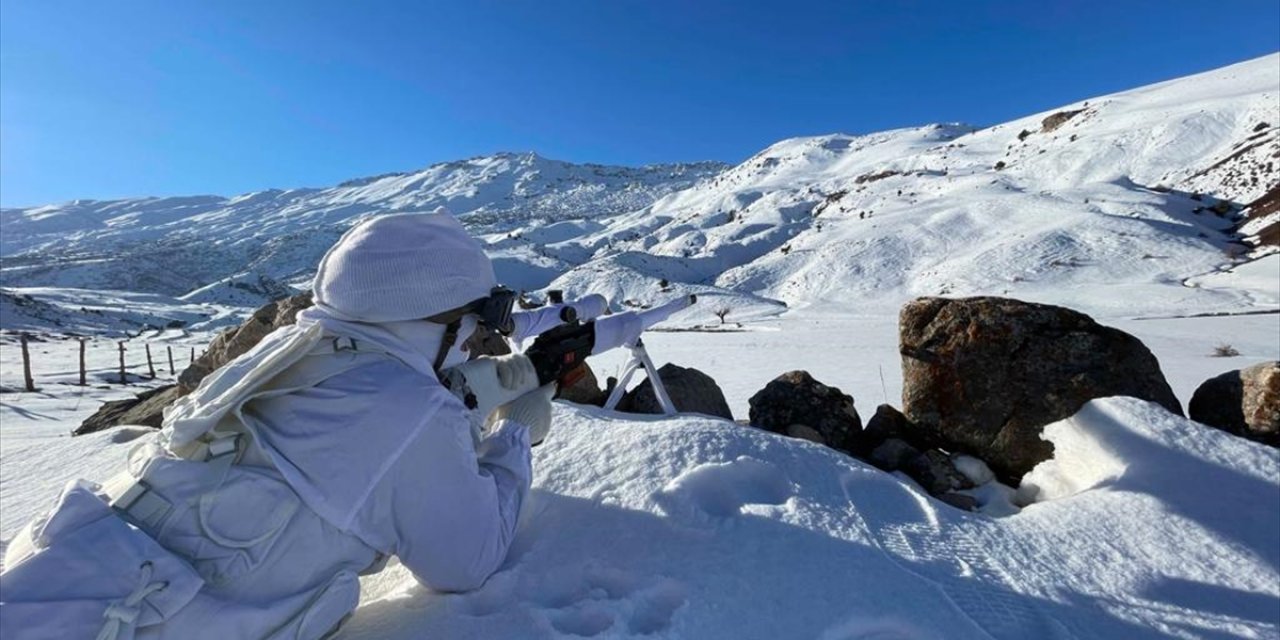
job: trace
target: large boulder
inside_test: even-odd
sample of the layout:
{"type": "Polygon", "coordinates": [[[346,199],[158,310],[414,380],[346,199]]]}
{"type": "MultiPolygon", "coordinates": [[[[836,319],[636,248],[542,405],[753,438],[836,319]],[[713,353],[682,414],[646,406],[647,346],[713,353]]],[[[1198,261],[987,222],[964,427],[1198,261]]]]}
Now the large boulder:
{"type": "MultiPolygon", "coordinates": [[[[699,413],[733,419],[732,414],[722,391],[712,377],[696,369],[682,367],[669,363],[657,369],[664,387],[677,411],[699,413]]],[[[625,394],[618,404],[618,410],[633,413],[659,414],[663,412],[655,394],[650,380],[646,379],[638,386],[625,394]]]]}
{"type": "Polygon", "coordinates": [[[1116,329],[1100,325],[1084,314],[1066,308],[993,297],[961,299],[921,298],[906,304],[900,313],[900,350],[903,360],[903,411],[911,424],[923,429],[947,451],[968,453],[986,461],[1003,480],[1016,485],[1023,474],[1052,455],[1052,446],[1039,437],[1044,426],[1075,414],[1090,399],[1111,396],[1131,396],[1152,401],[1181,416],[1183,412],[1152,353],[1137,338],[1116,329]]]}
{"type": "Polygon", "coordinates": [[[851,397],[840,390],[817,381],[807,371],[797,370],[782,374],[749,399],[750,423],[755,426],[776,433],[813,440],[811,431],[816,431],[825,445],[844,451],[860,451],[866,448],[862,444],[862,424],[851,397]]]}
{"type": "Polygon", "coordinates": [[[1280,360],[1256,364],[1245,369],[1227,372],[1204,382],[1195,392],[1189,404],[1189,418],[1280,449],[1280,360]]]}
{"type": "Polygon", "coordinates": [[[248,351],[267,335],[279,328],[294,324],[297,313],[313,305],[312,294],[308,292],[272,302],[256,310],[251,318],[238,327],[225,331],[217,336],[205,351],[186,369],[179,375],[179,382],[184,394],[194,390],[207,375],[248,351]]]}

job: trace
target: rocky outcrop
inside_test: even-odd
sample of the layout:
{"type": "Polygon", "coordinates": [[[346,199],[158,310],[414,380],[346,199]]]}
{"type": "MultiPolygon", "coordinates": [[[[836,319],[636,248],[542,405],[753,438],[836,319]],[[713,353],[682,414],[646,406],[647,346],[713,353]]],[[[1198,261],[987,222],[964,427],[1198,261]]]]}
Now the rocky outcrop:
{"type": "Polygon", "coordinates": [[[1083,108],[1076,110],[1067,110],[1056,112],[1044,118],[1041,123],[1041,131],[1045,133],[1051,132],[1058,128],[1074,117],[1085,111],[1083,108]]]}
{"type": "Polygon", "coordinates": [[[269,303],[255,311],[251,318],[236,328],[225,331],[217,336],[205,351],[186,369],[179,375],[179,382],[184,394],[194,390],[208,374],[251,349],[264,337],[278,328],[294,324],[298,312],[313,305],[312,294],[308,292],[269,303]]]}
{"type": "Polygon", "coordinates": [[[812,433],[795,427],[807,427],[820,436],[822,444],[844,451],[861,451],[866,449],[862,441],[862,424],[851,397],[840,390],[817,381],[806,371],[799,370],[783,373],[749,399],[751,424],[771,432],[814,439],[812,433]]]}
{"type": "Polygon", "coordinates": [[[1245,369],[1227,372],[1204,382],[1195,392],[1189,404],[1189,417],[1194,420],[1280,449],[1280,360],[1256,364],[1245,369]]]}
{"type": "Polygon", "coordinates": [[[178,385],[168,385],[147,391],[132,398],[104,403],[102,407],[72,432],[74,436],[92,433],[120,425],[144,425],[159,429],[163,419],[163,409],[180,397],[182,393],[178,385]]]}
{"type": "MultiPolygon", "coordinates": [[[[668,363],[657,370],[664,387],[677,411],[699,413],[722,417],[732,421],[732,414],[722,391],[712,377],[696,369],[682,367],[668,363]]],[[[661,414],[663,411],[653,390],[651,381],[646,379],[634,389],[624,395],[618,406],[618,410],[632,413],[661,414]]]]}
{"type": "Polygon", "coordinates": [[[1246,241],[1254,247],[1267,246],[1280,246],[1280,214],[1280,189],[1280,184],[1277,184],[1266,193],[1252,202],[1248,203],[1243,212],[1245,220],[1241,225],[1239,231],[1246,236],[1246,241]]]}
{"type": "Polygon", "coordinates": [[[910,423],[922,428],[947,451],[971,454],[987,462],[1002,479],[1015,485],[1024,473],[1053,454],[1051,445],[1039,437],[1044,425],[1072,416],[1084,403],[1095,398],[1120,395],[1149,399],[1180,415],[1181,409],[1151,352],[1134,336],[1099,324],[1084,314],[1069,309],[1002,298],[983,297],[963,299],[921,298],[906,304],[900,313],[900,350],[903,360],[903,412],[910,423]]]}
{"type": "Polygon", "coordinates": [[[163,409],[180,397],[194,390],[207,375],[252,348],[264,337],[276,329],[294,323],[298,312],[312,305],[311,293],[306,293],[272,302],[258,309],[251,318],[236,328],[225,331],[216,337],[205,352],[180,373],[178,384],[146,392],[130,399],[106,403],[75,430],[72,435],[81,435],[124,424],[137,424],[159,428],[163,420],[163,409]]]}

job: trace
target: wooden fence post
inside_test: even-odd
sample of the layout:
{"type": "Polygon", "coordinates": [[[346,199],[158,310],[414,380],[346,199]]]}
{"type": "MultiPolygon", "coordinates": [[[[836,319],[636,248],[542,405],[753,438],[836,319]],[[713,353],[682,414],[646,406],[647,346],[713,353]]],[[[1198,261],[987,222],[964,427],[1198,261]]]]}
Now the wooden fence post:
{"type": "Polygon", "coordinates": [[[31,392],[35,391],[34,381],[32,376],[28,346],[29,335],[23,332],[20,337],[25,387],[26,391],[31,392]]]}
{"type": "Polygon", "coordinates": [[[86,386],[87,382],[86,371],[86,346],[87,338],[81,338],[78,339],[79,345],[79,386],[86,386]]]}
{"type": "Polygon", "coordinates": [[[149,373],[149,379],[155,379],[155,371],[154,367],[150,348],[149,343],[144,343],[149,373]]]}
{"type": "Polygon", "coordinates": [[[119,366],[120,384],[128,384],[125,367],[125,353],[126,349],[124,341],[118,341],[119,355],[119,366]]]}
{"type": "Polygon", "coordinates": [[[168,361],[170,373],[171,376],[175,375],[175,369],[171,344],[166,346],[167,351],[168,361]]]}

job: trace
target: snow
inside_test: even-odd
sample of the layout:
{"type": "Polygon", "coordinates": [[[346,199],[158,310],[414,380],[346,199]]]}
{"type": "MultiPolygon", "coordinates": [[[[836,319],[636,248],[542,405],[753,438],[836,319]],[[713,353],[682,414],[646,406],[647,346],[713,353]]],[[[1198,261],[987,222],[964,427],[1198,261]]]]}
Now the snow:
{"type": "Polygon", "coordinates": [[[1211,289],[1230,289],[1248,291],[1257,305],[1262,306],[1271,305],[1280,306],[1280,253],[1273,253],[1240,265],[1189,279],[1186,283],[1190,286],[1211,289]]]}
{"type": "MultiPolygon", "coordinates": [[[[553,434],[535,452],[536,485],[510,559],[480,590],[462,594],[435,593],[417,585],[399,565],[365,580],[365,598],[341,637],[350,639],[442,637],[903,638],[1011,638],[1274,637],[1280,627],[1280,453],[1174,416],[1148,402],[1118,398],[1093,401],[1076,416],[1046,430],[1061,455],[1037,468],[1027,479],[1040,485],[1037,503],[1004,518],[962,512],[931,499],[915,486],[819,445],[701,416],[636,417],[557,402],[553,434]]],[[[80,438],[37,438],[4,446],[4,536],[50,501],[63,481],[80,474],[101,480],[121,463],[140,432],[127,427],[80,438]]]]}
{"type": "MultiPolygon", "coordinates": [[[[364,599],[342,638],[494,637],[823,638],[1005,638],[1276,637],[1280,626],[1280,456],[1274,451],[1178,418],[1139,400],[1102,399],[1046,431],[1059,453],[1028,476],[1041,500],[1019,511],[1011,490],[992,481],[970,492],[983,505],[981,514],[961,512],[928,497],[915,484],[820,446],[704,416],[635,416],[556,402],[553,434],[535,452],[535,489],[511,559],[482,589],[466,594],[435,593],[418,586],[401,566],[364,579],[364,599]]],[[[808,367],[819,379],[853,393],[865,418],[882,397],[895,404],[901,386],[893,317],[857,318],[797,314],[748,324],[742,333],[654,332],[646,340],[655,357],[709,370],[725,388],[736,416],[746,418],[746,398],[791,364],[808,367]]],[[[114,342],[90,353],[97,382],[84,389],[74,385],[75,341],[41,343],[56,372],[37,371],[42,392],[0,394],[0,539],[6,540],[49,504],[64,483],[79,476],[101,481],[119,469],[129,448],[151,434],[129,427],[72,439],[66,434],[101,403],[139,389],[110,385],[114,342]]],[[[1196,384],[1222,371],[1280,355],[1280,315],[1134,320],[1118,323],[1151,344],[1184,403],[1196,384]],[[1215,335],[1228,336],[1245,355],[1228,359],[1210,358],[1215,335]]],[[[5,386],[16,387],[17,350],[6,341],[0,354],[5,386]]],[[[962,461],[961,466],[981,476],[979,463],[962,461]]]]}

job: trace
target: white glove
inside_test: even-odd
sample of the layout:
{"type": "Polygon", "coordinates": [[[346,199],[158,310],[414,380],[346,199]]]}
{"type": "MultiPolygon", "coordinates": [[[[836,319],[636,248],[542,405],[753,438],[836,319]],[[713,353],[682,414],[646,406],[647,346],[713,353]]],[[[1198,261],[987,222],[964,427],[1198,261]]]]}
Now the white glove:
{"type": "Polygon", "coordinates": [[[592,294],[575,301],[570,304],[576,311],[579,320],[584,321],[593,320],[609,311],[607,298],[599,294],[592,294]]]}
{"type": "Polygon", "coordinates": [[[487,425],[491,426],[501,420],[509,420],[526,426],[529,430],[531,444],[537,445],[547,436],[551,425],[551,400],[556,388],[555,383],[551,383],[530,392],[510,402],[499,406],[489,415],[487,425]]]}
{"type": "Polygon", "coordinates": [[[528,357],[520,353],[506,356],[477,358],[441,372],[441,381],[461,400],[469,407],[477,410],[480,416],[486,416],[496,407],[516,399],[539,386],[536,371],[528,357]]]}
{"type": "Polygon", "coordinates": [[[495,357],[494,362],[499,383],[504,389],[525,393],[537,386],[537,373],[531,360],[522,354],[511,354],[511,355],[495,357]]]}

